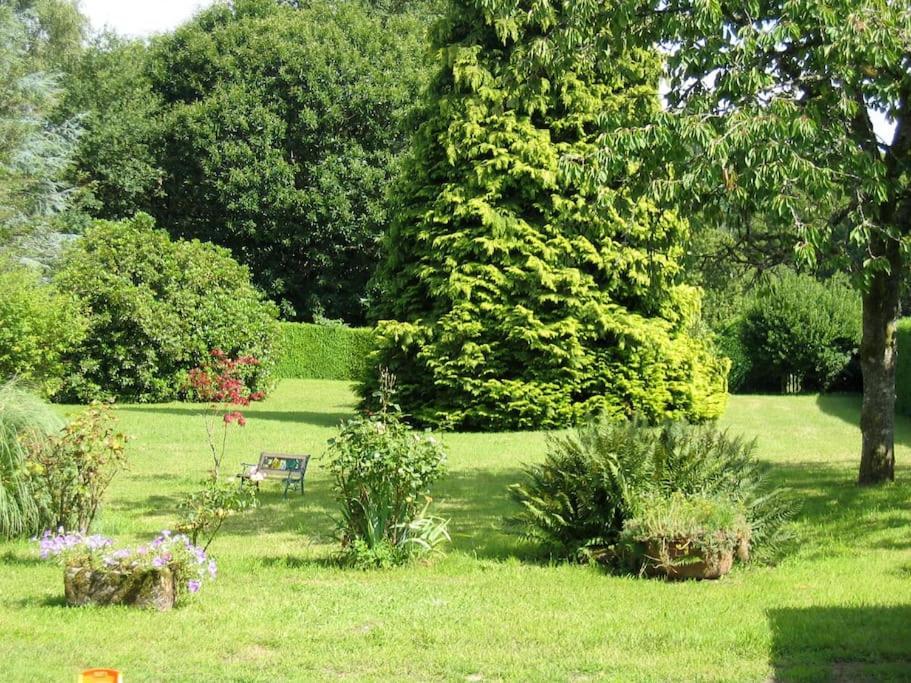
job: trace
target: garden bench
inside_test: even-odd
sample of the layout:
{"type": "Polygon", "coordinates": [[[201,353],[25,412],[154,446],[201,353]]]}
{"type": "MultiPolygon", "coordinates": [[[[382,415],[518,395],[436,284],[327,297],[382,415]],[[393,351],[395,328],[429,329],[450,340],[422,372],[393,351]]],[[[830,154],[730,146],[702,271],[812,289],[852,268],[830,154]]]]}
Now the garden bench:
{"type": "Polygon", "coordinates": [[[267,479],[281,479],[284,484],[284,490],[283,497],[287,497],[290,486],[300,484],[300,494],[304,494],[304,479],[310,455],[300,455],[262,452],[257,464],[247,463],[241,463],[244,469],[239,476],[242,481],[252,481],[258,488],[260,481],[267,479]]]}

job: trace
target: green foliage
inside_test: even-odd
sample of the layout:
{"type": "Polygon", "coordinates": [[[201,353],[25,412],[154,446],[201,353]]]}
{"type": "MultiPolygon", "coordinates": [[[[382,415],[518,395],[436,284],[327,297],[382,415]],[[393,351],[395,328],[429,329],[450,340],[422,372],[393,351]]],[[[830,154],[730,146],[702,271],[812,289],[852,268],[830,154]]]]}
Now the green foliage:
{"type": "Polygon", "coordinates": [[[59,292],[53,285],[42,282],[38,273],[30,269],[0,264],[0,364],[0,378],[15,377],[25,383],[39,387],[45,395],[51,396],[61,387],[64,373],[63,356],[84,339],[87,321],[74,297],[59,292]]]}
{"type": "Polygon", "coordinates": [[[41,17],[31,5],[38,4],[47,8],[58,3],[48,0],[38,3],[0,3],[0,130],[0,246],[5,247],[46,227],[50,216],[65,207],[67,188],[63,176],[71,155],[79,127],[73,119],[54,121],[52,116],[60,96],[57,78],[47,69],[52,66],[45,57],[45,49],[54,35],[42,26],[41,17]]]}
{"type": "Polygon", "coordinates": [[[272,348],[278,334],[277,311],[250,283],[249,271],[236,263],[225,249],[196,241],[171,240],[164,231],[155,229],[151,218],[141,213],[127,222],[98,222],[65,254],[64,265],[54,280],[61,290],[74,294],[91,314],[86,339],[65,357],[68,373],[60,396],[81,401],[113,397],[142,401],[166,401],[181,396],[186,388],[188,371],[209,359],[210,349],[220,349],[231,357],[253,356],[262,361],[246,380],[255,391],[268,388],[273,365],[272,348]]]}
{"type": "Polygon", "coordinates": [[[210,478],[205,481],[203,487],[185,496],[178,504],[178,518],[174,529],[189,536],[194,546],[204,541],[203,550],[207,550],[219,532],[226,518],[233,515],[257,507],[256,488],[248,484],[210,478]]]}
{"type": "Polygon", "coordinates": [[[859,346],[862,326],[860,295],[843,279],[837,277],[821,282],[810,276],[784,271],[773,278],[750,299],[744,312],[739,334],[750,368],[749,383],[751,388],[780,390],[791,376],[795,377],[801,389],[826,390],[847,368],[859,346]]]}
{"type": "Polygon", "coordinates": [[[87,533],[96,517],[105,493],[112,480],[126,465],[125,448],[127,437],[115,430],[116,420],[109,405],[96,403],[70,421],[60,435],[53,437],[47,447],[35,449],[27,465],[39,491],[46,497],[52,527],[87,533]]]}
{"type": "Polygon", "coordinates": [[[573,435],[552,438],[545,462],[526,467],[527,481],[511,486],[511,495],[522,507],[521,511],[510,523],[512,528],[560,558],[573,558],[614,547],[627,520],[634,516],[640,501],[650,496],[667,496],[677,492],[687,496],[698,494],[718,497],[743,509],[755,544],[768,556],[776,552],[785,535],[783,524],[789,514],[789,506],[783,502],[778,491],[768,491],[763,471],[754,455],[754,444],[727,435],[713,427],[668,423],[655,429],[634,421],[615,422],[603,417],[579,428],[573,435]]]}
{"type": "Polygon", "coordinates": [[[137,211],[148,210],[155,201],[160,201],[159,190],[160,173],[155,148],[159,132],[161,100],[153,91],[147,70],[148,48],[142,41],[128,41],[111,34],[101,34],[68,66],[64,94],[56,116],[79,117],[83,129],[75,149],[68,177],[79,190],[67,219],[74,231],[79,231],[87,217],[116,220],[132,217],[137,211]]]}
{"type": "Polygon", "coordinates": [[[344,424],[337,437],[330,440],[327,453],[329,470],[332,477],[336,499],[341,508],[339,534],[345,553],[354,564],[382,566],[431,552],[448,539],[445,522],[427,515],[430,487],[444,472],[446,454],[443,445],[431,435],[414,432],[396,414],[385,411],[377,415],[355,417],[344,424]]]}
{"type": "Polygon", "coordinates": [[[742,338],[742,329],[743,323],[740,317],[727,322],[715,335],[715,347],[718,353],[731,361],[727,379],[729,392],[734,393],[750,388],[749,379],[753,373],[752,357],[742,338]]]}
{"type": "Polygon", "coordinates": [[[365,376],[368,355],[372,350],[375,335],[371,328],[352,328],[340,325],[319,325],[304,323],[281,323],[280,352],[275,375],[285,378],[299,378],[345,380],[359,380],[365,376]]]}
{"type": "Polygon", "coordinates": [[[0,384],[0,537],[9,539],[39,533],[48,523],[48,513],[41,493],[28,473],[27,460],[33,452],[49,447],[49,439],[64,423],[50,406],[32,394],[24,391],[12,383],[0,384]]]}
{"type": "MultiPolygon", "coordinates": [[[[456,1],[436,31],[437,72],[421,111],[422,122],[396,192],[398,210],[385,243],[386,256],[376,281],[382,296],[377,308],[379,346],[370,367],[388,366],[399,378],[402,407],[422,423],[476,429],[548,428],[564,426],[599,411],[622,417],[635,412],[654,420],[672,417],[699,421],[718,417],[725,403],[725,363],[713,357],[709,344],[690,333],[700,306],[700,291],[681,283],[681,263],[688,227],[679,216],[626,189],[638,163],[633,155],[617,166],[597,166],[595,181],[580,174],[571,161],[593,152],[600,130],[646,124],[658,113],[658,58],[649,51],[618,48],[552,62],[547,56],[549,42],[562,39],[562,22],[573,20],[584,35],[597,34],[599,27],[563,4],[456,1]]],[[[368,380],[360,392],[368,401],[375,386],[368,380]]]]}
{"type": "Polygon", "coordinates": [[[407,137],[406,119],[424,81],[424,25],[420,13],[383,14],[358,1],[314,1],[295,9],[275,0],[243,0],[217,4],[174,32],[153,41],[149,65],[153,96],[162,100],[162,123],[155,149],[166,200],[149,205],[159,224],[178,236],[199,238],[226,246],[251,269],[256,284],[282,305],[284,317],[309,319],[319,315],[363,322],[365,289],[377,262],[378,239],[388,220],[385,191],[407,137]]]}
{"type": "Polygon", "coordinates": [[[896,360],[896,413],[903,415],[911,415],[911,318],[905,318],[897,322],[895,334],[898,352],[896,360]]]}
{"type": "Polygon", "coordinates": [[[688,562],[703,561],[710,565],[717,563],[718,559],[735,551],[743,561],[748,560],[751,530],[739,506],[725,499],[698,494],[689,496],[676,492],[670,495],[651,496],[638,501],[635,516],[625,522],[619,540],[645,572],[653,568],[672,569],[688,562]]]}

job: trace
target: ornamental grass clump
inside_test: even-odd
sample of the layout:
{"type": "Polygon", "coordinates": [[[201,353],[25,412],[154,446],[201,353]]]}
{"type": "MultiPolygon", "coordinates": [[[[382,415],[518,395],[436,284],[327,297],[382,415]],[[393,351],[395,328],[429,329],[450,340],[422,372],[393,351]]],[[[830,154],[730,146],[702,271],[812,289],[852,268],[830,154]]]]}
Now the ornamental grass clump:
{"type": "Polygon", "coordinates": [[[384,371],[381,384],[380,413],[355,417],[343,424],[337,437],[330,440],[327,454],[336,498],[341,508],[338,530],[345,561],[360,567],[380,567],[403,563],[410,559],[434,553],[450,540],[446,521],[428,514],[431,486],[445,471],[446,452],[442,443],[429,432],[417,432],[410,429],[390,400],[395,380],[384,371]]]}
{"type": "Polygon", "coordinates": [[[46,498],[38,482],[29,474],[28,459],[35,452],[50,447],[51,436],[63,426],[63,420],[42,400],[11,382],[0,385],[0,538],[7,539],[32,535],[39,532],[51,523],[46,498]]]}

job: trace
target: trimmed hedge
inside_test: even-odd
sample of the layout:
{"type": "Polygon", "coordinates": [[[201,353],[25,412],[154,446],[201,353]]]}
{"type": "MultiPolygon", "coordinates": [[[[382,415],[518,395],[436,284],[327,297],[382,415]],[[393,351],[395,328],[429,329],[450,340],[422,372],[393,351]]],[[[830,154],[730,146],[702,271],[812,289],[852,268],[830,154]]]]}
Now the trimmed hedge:
{"type": "Polygon", "coordinates": [[[896,374],[896,413],[911,416],[911,318],[902,318],[897,325],[896,339],[897,347],[896,374]]]}
{"type": "Polygon", "coordinates": [[[366,366],[366,359],[374,344],[374,333],[372,328],[352,328],[339,325],[332,326],[303,323],[283,322],[281,326],[280,356],[276,372],[278,377],[285,378],[325,379],[358,381],[363,379],[366,366]]]}

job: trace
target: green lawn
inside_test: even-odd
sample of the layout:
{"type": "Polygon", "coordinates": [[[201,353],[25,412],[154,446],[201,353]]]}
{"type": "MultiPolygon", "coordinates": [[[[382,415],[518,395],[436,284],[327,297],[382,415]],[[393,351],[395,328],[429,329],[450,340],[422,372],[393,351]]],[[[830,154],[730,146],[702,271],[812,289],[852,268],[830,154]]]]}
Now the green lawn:
{"type": "MultiPolygon", "coordinates": [[[[333,509],[327,480],[319,458],[337,422],[352,411],[353,395],[342,382],[285,380],[269,400],[248,410],[249,423],[231,443],[230,470],[262,449],[314,453],[306,496],[282,500],[278,483],[267,483],[259,510],[231,520],[212,548],[220,563],[219,581],[205,587],[195,602],[164,615],[119,608],[67,608],[62,601],[62,575],[57,567],[39,562],[33,543],[0,543],[0,666],[3,680],[69,681],[82,666],[112,666],[125,672],[125,681],[204,680],[220,681],[354,679],[705,681],[830,680],[911,680],[911,420],[899,426],[899,485],[863,491],[853,485],[859,448],[856,396],[732,397],[724,423],[734,431],[758,437],[761,457],[774,464],[775,477],[800,501],[800,545],[779,566],[738,568],[722,581],[674,584],[607,575],[593,567],[540,565],[526,546],[501,531],[501,522],[512,510],[505,488],[518,477],[521,463],[543,457],[544,434],[449,434],[450,473],[435,491],[441,514],[452,518],[453,548],[433,564],[372,573],[338,569],[325,562],[332,549],[333,509]]],[[[198,407],[173,404],[121,407],[121,427],[136,438],[130,445],[131,469],[116,481],[98,530],[125,542],[138,542],[171,525],[178,496],[193,487],[209,466],[198,407]]]]}

